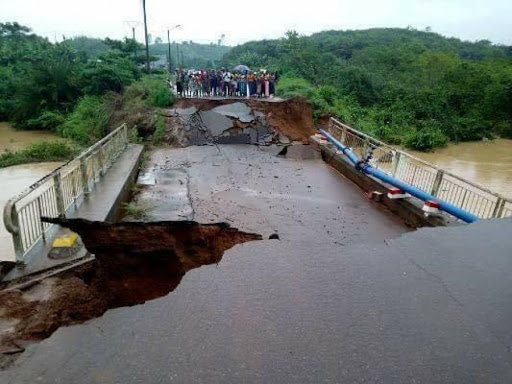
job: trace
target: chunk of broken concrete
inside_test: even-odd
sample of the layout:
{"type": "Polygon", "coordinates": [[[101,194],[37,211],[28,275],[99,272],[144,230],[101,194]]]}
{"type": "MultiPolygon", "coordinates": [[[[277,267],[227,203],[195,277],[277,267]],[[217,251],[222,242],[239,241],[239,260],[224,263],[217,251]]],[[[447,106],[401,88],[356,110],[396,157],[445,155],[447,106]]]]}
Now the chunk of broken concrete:
{"type": "Polygon", "coordinates": [[[244,103],[238,102],[232,104],[222,105],[212,109],[211,111],[227,116],[235,118],[244,123],[249,123],[255,120],[255,117],[251,108],[244,103]]]}
{"type": "Polygon", "coordinates": [[[207,127],[213,136],[220,136],[224,131],[233,127],[233,123],[232,120],[221,114],[211,111],[200,111],[199,114],[204,126],[207,127]]]}

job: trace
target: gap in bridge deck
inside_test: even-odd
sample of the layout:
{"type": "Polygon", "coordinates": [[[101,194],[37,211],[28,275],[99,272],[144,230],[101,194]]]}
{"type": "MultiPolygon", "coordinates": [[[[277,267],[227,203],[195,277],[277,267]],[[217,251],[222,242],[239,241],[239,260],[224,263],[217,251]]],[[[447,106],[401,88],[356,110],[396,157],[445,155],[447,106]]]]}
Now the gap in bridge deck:
{"type": "Polygon", "coordinates": [[[220,262],[225,251],[238,244],[261,239],[260,235],[242,232],[223,223],[203,225],[188,221],[141,223],[122,223],[112,224],[76,219],[52,219],[51,221],[71,229],[80,235],[89,251],[95,254],[97,260],[26,288],[0,291],[0,369],[9,366],[28,344],[48,337],[61,326],[80,323],[100,316],[109,309],[139,304],[166,295],[177,287],[185,274],[190,270],[205,265],[220,262]]]}

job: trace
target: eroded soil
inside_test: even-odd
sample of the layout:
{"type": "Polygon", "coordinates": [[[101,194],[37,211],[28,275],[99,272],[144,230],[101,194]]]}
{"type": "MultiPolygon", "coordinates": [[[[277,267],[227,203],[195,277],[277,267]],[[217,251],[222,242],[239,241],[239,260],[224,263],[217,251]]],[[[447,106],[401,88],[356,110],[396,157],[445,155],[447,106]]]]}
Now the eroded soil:
{"type": "Polygon", "coordinates": [[[268,101],[236,99],[195,99],[178,99],[173,108],[163,112],[166,119],[166,130],[162,141],[167,144],[185,148],[190,145],[204,145],[209,143],[228,144],[254,144],[259,145],[280,144],[288,144],[293,141],[307,143],[309,139],[315,132],[312,107],[305,99],[297,98],[281,101],[268,101]]]}
{"type": "Polygon", "coordinates": [[[112,224],[82,220],[51,219],[50,220],[79,233],[87,249],[97,257],[94,261],[28,288],[6,290],[0,293],[0,368],[5,368],[31,343],[48,337],[61,326],[77,324],[100,316],[109,309],[140,304],[167,294],[176,288],[187,271],[207,264],[218,263],[226,250],[244,242],[261,239],[260,235],[242,232],[223,223],[205,225],[190,221],[145,223],[124,223],[112,224]]]}

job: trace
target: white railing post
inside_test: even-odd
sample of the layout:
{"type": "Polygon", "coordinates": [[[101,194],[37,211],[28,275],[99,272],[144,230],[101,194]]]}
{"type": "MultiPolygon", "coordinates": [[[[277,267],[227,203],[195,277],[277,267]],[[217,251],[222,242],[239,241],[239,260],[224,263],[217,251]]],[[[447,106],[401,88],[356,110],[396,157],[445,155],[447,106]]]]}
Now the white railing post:
{"type": "Polygon", "coordinates": [[[496,203],[492,216],[494,218],[500,218],[503,214],[503,213],[505,206],[506,201],[502,198],[499,198],[496,203]]]}
{"type": "Polygon", "coordinates": [[[62,184],[62,180],[61,173],[59,172],[54,175],[53,179],[55,191],[57,210],[60,217],[64,217],[65,215],[65,206],[64,202],[62,184]]]}
{"type": "Polygon", "coordinates": [[[104,146],[100,145],[98,151],[99,172],[99,175],[100,177],[104,175],[105,169],[105,163],[103,147],[104,146]]]}
{"type": "Polygon", "coordinates": [[[90,189],[88,175],[88,169],[85,157],[81,157],[83,158],[80,158],[80,166],[83,192],[86,197],[90,192],[90,189]]]}
{"type": "Polygon", "coordinates": [[[342,133],[340,142],[345,145],[347,134],[347,128],[344,126],[342,126],[342,133]]]}
{"type": "Polygon", "coordinates": [[[392,169],[391,173],[393,177],[396,177],[401,157],[401,152],[395,152],[392,161],[392,169]]]}
{"type": "Polygon", "coordinates": [[[125,149],[128,144],[129,140],[128,133],[128,128],[127,124],[124,124],[123,129],[124,133],[123,138],[123,150],[125,149]]]}
{"type": "Polygon", "coordinates": [[[438,193],[444,176],[444,172],[442,170],[438,170],[436,174],[436,175],[433,186],[431,192],[432,195],[436,197],[438,197],[438,193]]]}
{"type": "Polygon", "coordinates": [[[39,216],[39,222],[41,233],[42,238],[43,242],[46,242],[46,236],[45,231],[44,224],[40,219],[43,215],[43,211],[40,198],[39,196],[37,199],[37,204],[39,216]]]}
{"type": "Polygon", "coordinates": [[[15,253],[15,260],[17,267],[23,268],[26,264],[23,257],[24,256],[23,243],[20,228],[18,212],[13,204],[11,212],[11,216],[12,226],[16,229],[12,234],[15,253]]]}

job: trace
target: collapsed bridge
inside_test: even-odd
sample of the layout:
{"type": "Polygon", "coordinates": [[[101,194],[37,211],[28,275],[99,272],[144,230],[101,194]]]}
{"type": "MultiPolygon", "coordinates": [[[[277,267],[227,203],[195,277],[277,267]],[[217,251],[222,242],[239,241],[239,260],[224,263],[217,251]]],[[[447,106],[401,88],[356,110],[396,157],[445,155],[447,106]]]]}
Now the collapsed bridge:
{"type": "MultiPolygon", "coordinates": [[[[306,144],[315,132],[310,114],[295,124],[294,104],[232,101],[187,100],[165,112],[166,124],[163,144],[142,155],[120,135],[117,160],[98,168],[109,152],[106,142],[85,156],[90,183],[77,184],[78,171],[61,173],[65,212],[48,220],[62,225],[46,227],[46,249],[51,248],[50,231],[67,227],[80,235],[77,241],[89,250],[88,255],[60,259],[59,266],[23,279],[37,260],[30,247],[23,257],[26,267],[11,270],[17,274],[1,293],[0,302],[10,302],[9,311],[0,310],[0,334],[3,340],[1,382],[33,382],[37,377],[49,382],[140,381],[216,382],[353,382],[358,381],[429,382],[508,382],[512,374],[509,357],[512,334],[508,326],[512,316],[508,308],[512,266],[509,254],[511,247],[509,219],[445,227],[450,217],[425,217],[421,204],[411,199],[387,199],[386,187],[356,171],[334,147],[317,138],[306,144]],[[381,202],[369,200],[366,192],[379,191],[383,194],[381,202]],[[136,176],[123,167],[137,169],[144,156],[143,170],[136,176]],[[439,226],[413,231],[411,227],[439,226]],[[291,128],[304,127],[292,135],[291,128]]],[[[435,181],[422,170],[414,171],[405,155],[399,162],[383,153],[372,160],[374,166],[387,170],[417,186],[432,191],[435,181]]],[[[345,138],[354,150],[364,152],[363,136],[345,129],[345,138]]],[[[485,210],[506,215],[508,207],[497,198],[485,210]]],[[[16,213],[37,212],[22,208],[26,200],[19,200],[16,213]]],[[[58,177],[51,176],[50,185],[58,188],[58,177]]]]}

